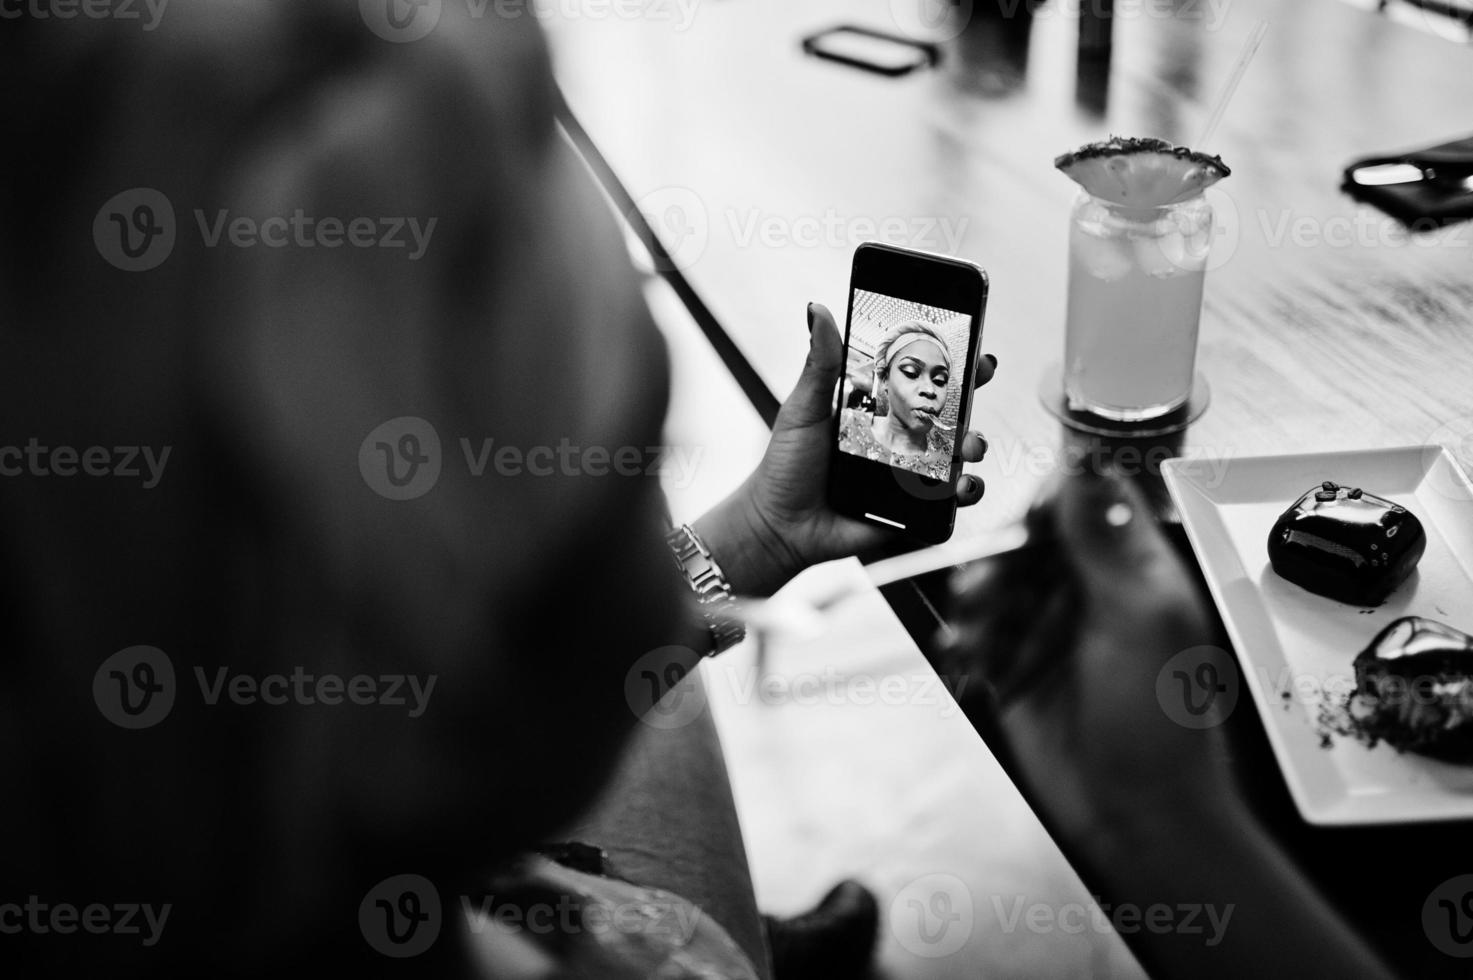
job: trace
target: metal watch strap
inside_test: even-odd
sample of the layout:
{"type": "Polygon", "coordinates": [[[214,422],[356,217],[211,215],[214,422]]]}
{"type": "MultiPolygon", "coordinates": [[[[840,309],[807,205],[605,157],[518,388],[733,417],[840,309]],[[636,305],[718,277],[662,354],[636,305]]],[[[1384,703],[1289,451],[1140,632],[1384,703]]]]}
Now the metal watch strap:
{"type": "Polygon", "coordinates": [[[742,641],[746,633],[745,627],[731,616],[736,604],[730,585],[708,549],[689,525],[683,525],[667,533],[667,542],[681,571],[697,598],[714,643],[713,654],[722,652],[742,641]],[[726,615],[715,615],[718,611],[726,615]]]}

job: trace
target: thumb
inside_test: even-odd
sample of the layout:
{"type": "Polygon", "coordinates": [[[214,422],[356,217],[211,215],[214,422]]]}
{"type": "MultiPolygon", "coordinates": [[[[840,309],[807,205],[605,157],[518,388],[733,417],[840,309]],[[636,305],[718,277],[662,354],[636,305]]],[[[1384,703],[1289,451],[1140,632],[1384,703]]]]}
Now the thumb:
{"type": "Polygon", "coordinates": [[[1059,489],[1055,509],[1055,528],[1064,551],[1090,597],[1125,608],[1136,608],[1147,598],[1174,593],[1187,580],[1172,548],[1153,521],[1152,512],[1141,491],[1128,480],[1112,472],[1101,474],[1088,473],[1065,480],[1059,489]]]}
{"type": "Polygon", "coordinates": [[[835,387],[838,381],[843,361],[842,340],[831,312],[823,304],[809,303],[807,312],[810,340],[810,349],[801,375],[795,388],[784,403],[782,413],[786,421],[795,426],[813,425],[831,417],[835,387]]]}

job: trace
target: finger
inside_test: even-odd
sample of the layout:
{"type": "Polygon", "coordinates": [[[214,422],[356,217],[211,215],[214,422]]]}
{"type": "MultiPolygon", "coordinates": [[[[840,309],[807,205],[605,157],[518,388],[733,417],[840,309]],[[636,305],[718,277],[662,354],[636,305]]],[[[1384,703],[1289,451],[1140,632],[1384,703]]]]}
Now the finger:
{"type": "Polygon", "coordinates": [[[980,388],[994,378],[998,362],[996,356],[989,353],[985,354],[979,353],[976,359],[974,387],[980,388]]]}
{"type": "Polygon", "coordinates": [[[782,413],[788,423],[798,426],[812,425],[830,418],[833,396],[843,361],[842,341],[836,324],[830,311],[820,303],[810,303],[807,311],[810,345],[808,356],[797,384],[783,405],[782,413]]]}
{"type": "Polygon", "coordinates": [[[989,445],[984,436],[976,430],[970,430],[963,436],[962,449],[962,456],[965,461],[973,463],[981,461],[985,456],[989,445]]]}
{"type": "Polygon", "coordinates": [[[957,492],[957,501],[959,506],[971,506],[981,500],[985,492],[985,481],[981,478],[967,473],[958,481],[957,492]]]}
{"type": "Polygon", "coordinates": [[[1156,595],[1164,586],[1173,593],[1172,583],[1186,580],[1175,554],[1154,522],[1149,506],[1138,488],[1113,472],[1100,475],[1088,473],[1062,481],[1056,505],[1055,526],[1064,552],[1088,593],[1103,603],[1116,603],[1127,609],[1139,607],[1142,599],[1156,595]]]}

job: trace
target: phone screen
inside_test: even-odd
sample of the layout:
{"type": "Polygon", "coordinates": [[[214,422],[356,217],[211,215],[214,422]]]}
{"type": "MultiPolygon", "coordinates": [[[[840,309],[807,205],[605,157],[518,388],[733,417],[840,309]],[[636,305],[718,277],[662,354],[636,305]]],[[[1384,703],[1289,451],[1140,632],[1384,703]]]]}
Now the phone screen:
{"type": "Polygon", "coordinates": [[[960,437],[959,418],[965,401],[963,388],[971,343],[972,314],[856,288],[852,289],[849,334],[838,436],[838,450],[948,483],[954,479],[955,440],[960,437]]]}

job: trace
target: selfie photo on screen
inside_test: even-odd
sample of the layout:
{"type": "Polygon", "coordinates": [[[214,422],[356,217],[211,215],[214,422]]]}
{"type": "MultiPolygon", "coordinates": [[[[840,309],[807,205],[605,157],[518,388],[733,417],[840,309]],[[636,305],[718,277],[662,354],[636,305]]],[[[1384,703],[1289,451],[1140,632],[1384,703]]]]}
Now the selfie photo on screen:
{"type": "Polygon", "coordinates": [[[839,439],[840,451],[941,480],[949,480],[968,349],[969,315],[856,288],[854,298],[839,439]]]}

